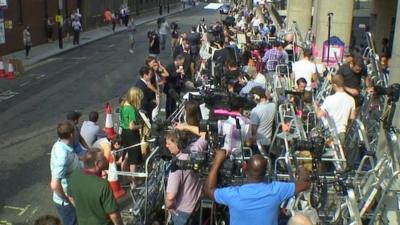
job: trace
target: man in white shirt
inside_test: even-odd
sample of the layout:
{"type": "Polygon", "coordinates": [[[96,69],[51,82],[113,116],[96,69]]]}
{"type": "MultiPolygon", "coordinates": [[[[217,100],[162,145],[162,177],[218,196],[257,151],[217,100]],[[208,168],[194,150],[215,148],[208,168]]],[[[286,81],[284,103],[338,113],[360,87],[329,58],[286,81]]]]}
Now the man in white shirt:
{"type": "Polygon", "coordinates": [[[312,89],[312,83],[317,81],[318,78],[316,72],[316,67],[314,63],[310,61],[312,54],[311,50],[307,49],[303,49],[303,59],[298,61],[293,64],[293,71],[296,82],[299,78],[303,78],[307,81],[307,85],[306,90],[309,91],[312,89]]]}
{"type": "Polygon", "coordinates": [[[92,146],[95,141],[100,138],[105,137],[106,137],[106,133],[97,125],[98,117],[99,117],[98,112],[94,111],[93,111],[89,113],[89,119],[88,121],[84,121],[81,128],[80,133],[83,138],[89,146],[92,146]]]}
{"type": "MultiPolygon", "coordinates": [[[[346,132],[347,126],[349,119],[356,119],[356,114],[355,101],[353,97],[346,93],[344,87],[344,79],[342,75],[338,74],[332,78],[332,83],[335,94],[328,96],[320,107],[317,103],[315,106],[315,110],[318,118],[328,116],[332,118],[336,127],[337,132],[339,135],[340,142],[343,146],[346,136],[346,132]]],[[[351,168],[358,156],[357,152],[350,149],[343,148],[345,155],[347,163],[347,168],[351,168]]]]}
{"type": "Polygon", "coordinates": [[[344,80],[343,76],[338,74],[332,78],[332,83],[335,94],[328,96],[320,107],[317,104],[316,107],[317,117],[320,118],[328,115],[334,120],[338,134],[345,133],[349,118],[351,119],[355,119],[356,115],[354,98],[347,94],[344,90],[344,80]]]}
{"type": "MultiPolygon", "coordinates": [[[[345,140],[348,121],[350,119],[355,119],[356,117],[355,102],[354,98],[346,93],[344,89],[344,80],[343,76],[338,74],[332,78],[332,83],[335,94],[328,96],[320,107],[317,103],[315,106],[315,110],[318,118],[328,116],[332,118],[335,124],[340,141],[343,144],[345,140]]],[[[345,149],[346,158],[348,162],[352,161],[349,157],[348,150],[345,149]]]]}
{"type": "Polygon", "coordinates": [[[170,31],[170,27],[168,23],[165,19],[166,18],[162,18],[162,23],[160,25],[159,31],[160,37],[160,41],[161,49],[164,50],[165,50],[167,35],[170,31]]]}

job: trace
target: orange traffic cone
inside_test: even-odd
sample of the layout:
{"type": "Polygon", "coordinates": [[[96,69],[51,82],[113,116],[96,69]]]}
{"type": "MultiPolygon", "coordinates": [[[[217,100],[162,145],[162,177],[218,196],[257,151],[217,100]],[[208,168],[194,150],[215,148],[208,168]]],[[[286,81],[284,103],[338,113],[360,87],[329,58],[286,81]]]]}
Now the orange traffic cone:
{"type": "Polygon", "coordinates": [[[0,78],[7,76],[6,75],[4,67],[3,59],[0,55],[0,78]]]}
{"type": "Polygon", "coordinates": [[[125,192],[121,187],[118,180],[118,176],[116,172],[117,172],[117,167],[113,156],[112,154],[109,160],[108,178],[108,182],[109,182],[115,198],[118,199],[124,196],[125,194],[125,192]]]}
{"type": "Polygon", "coordinates": [[[105,130],[107,134],[107,137],[111,138],[115,136],[116,134],[114,130],[113,123],[112,112],[112,108],[110,104],[108,103],[107,102],[105,110],[106,114],[105,126],[105,130]]]}
{"type": "Polygon", "coordinates": [[[9,59],[8,64],[8,72],[6,74],[6,78],[9,79],[15,79],[16,77],[16,75],[14,69],[13,60],[11,59],[9,59]]]}

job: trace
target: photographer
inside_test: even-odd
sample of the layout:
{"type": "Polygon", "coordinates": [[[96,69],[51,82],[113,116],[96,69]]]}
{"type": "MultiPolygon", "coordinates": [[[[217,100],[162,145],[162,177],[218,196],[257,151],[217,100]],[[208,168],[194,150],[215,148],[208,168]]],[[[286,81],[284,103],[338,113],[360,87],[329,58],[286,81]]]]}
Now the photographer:
{"type": "MultiPolygon", "coordinates": [[[[201,190],[202,186],[200,180],[197,173],[192,170],[177,170],[173,172],[170,172],[167,185],[166,192],[165,204],[166,208],[171,214],[174,225],[183,225],[185,224],[195,208],[196,205],[201,196],[201,190]]],[[[166,146],[172,155],[176,156],[180,160],[189,160],[189,155],[181,152],[182,148],[182,144],[183,140],[180,139],[179,133],[175,131],[170,131],[172,132],[166,134],[166,146]]]]}
{"type": "Polygon", "coordinates": [[[247,163],[247,179],[248,183],[240,186],[235,186],[223,188],[217,188],[217,180],[218,172],[222,165],[226,157],[225,151],[217,150],[214,162],[210,170],[204,187],[204,191],[207,196],[220,204],[229,206],[230,225],[278,225],[278,220],[279,208],[282,202],[303,191],[307,190],[310,186],[309,173],[303,167],[299,167],[297,179],[295,183],[277,182],[266,183],[265,178],[267,170],[267,162],[263,156],[259,155],[254,155],[247,163]]]}
{"type": "Polygon", "coordinates": [[[272,129],[275,116],[277,108],[275,103],[269,101],[269,96],[267,96],[267,92],[264,88],[260,87],[255,87],[249,92],[253,95],[255,102],[256,100],[257,106],[252,109],[250,116],[252,126],[251,131],[252,129],[252,143],[255,147],[259,142],[263,149],[259,149],[257,150],[262,151],[263,154],[268,155],[269,149],[271,143],[272,129]]]}
{"type": "Polygon", "coordinates": [[[160,52],[160,40],[159,35],[155,32],[153,31],[148,33],[149,45],[149,56],[152,56],[158,59],[160,52]]]}

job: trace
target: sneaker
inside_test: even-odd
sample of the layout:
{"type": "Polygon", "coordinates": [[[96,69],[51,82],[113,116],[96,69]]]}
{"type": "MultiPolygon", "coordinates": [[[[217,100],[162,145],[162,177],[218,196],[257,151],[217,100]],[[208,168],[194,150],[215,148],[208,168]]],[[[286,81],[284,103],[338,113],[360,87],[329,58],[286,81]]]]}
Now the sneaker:
{"type": "Polygon", "coordinates": [[[129,51],[132,55],[134,52],[131,48],[129,51]]]}

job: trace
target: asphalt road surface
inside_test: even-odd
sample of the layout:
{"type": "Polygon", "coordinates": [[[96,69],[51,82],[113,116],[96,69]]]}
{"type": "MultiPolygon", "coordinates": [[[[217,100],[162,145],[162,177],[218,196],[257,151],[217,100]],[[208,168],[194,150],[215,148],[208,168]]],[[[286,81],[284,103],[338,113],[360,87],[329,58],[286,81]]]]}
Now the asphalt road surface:
{"type": "MultiPolygon", "coordinates": [[[[100,120],[104,119],[103,110],[106,102],[116,103],[119,96],[134,84],[138,78],[138,70],[143,64],[148,51],[147,31],[155,28],[157,23],[152,22],[137,27],[135,54],[128,53],[128,37],[126,32],[120,33],[84,46],[41,62],[20,78],[0,86],[0,224],[32,224],[37,217],[48,214],[57,215],[52,202],[51,191],[49,187],[50,175],[49,163],[51,147],[56,139],[56,123],[65,119],[65,114],[71,110],[79,110],[84,113],[82,119],[86,120],[89,111],[98,110],[101,116],[100,120]]],[[[182,31],[189,31],[191,26],[197,25],[203,15],[209,23],[217,21],[219,17],[216,11],[203,9],[199,6],[167,18],[168,22],[177,21],[182,31]]],[[[172,62],[171,53],[168,42],[167,50],[161,53],[161,61],[165,64],[172,62]]]]}

